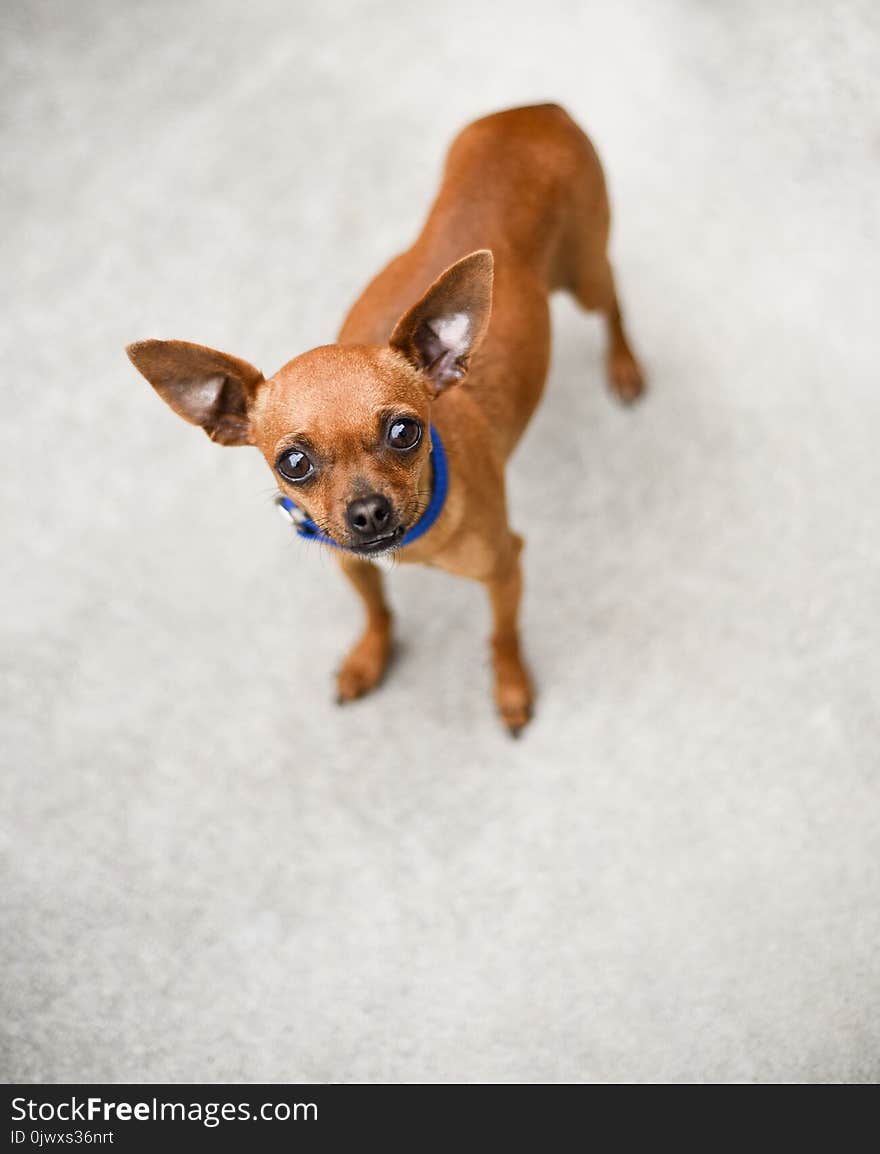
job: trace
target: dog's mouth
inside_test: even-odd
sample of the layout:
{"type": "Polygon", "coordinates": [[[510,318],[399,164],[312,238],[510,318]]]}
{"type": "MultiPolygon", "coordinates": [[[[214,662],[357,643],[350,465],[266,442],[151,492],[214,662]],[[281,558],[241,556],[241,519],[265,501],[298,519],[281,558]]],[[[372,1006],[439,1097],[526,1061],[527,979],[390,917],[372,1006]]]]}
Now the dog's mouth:
{"type": "Polygon", "coordinates": [[[349,551],[359,555],[368,556],[375,556],[391,550],[398,546],[405,533],[404,526],[398,526],[393,530],[366,541],[362,541],[347,546],[349,551]]]}

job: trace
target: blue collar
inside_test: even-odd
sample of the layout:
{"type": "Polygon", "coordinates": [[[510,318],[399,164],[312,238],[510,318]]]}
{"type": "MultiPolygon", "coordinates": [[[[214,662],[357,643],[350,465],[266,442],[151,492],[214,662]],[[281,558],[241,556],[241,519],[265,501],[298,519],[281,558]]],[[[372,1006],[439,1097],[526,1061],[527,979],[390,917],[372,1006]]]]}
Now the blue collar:
{"type": "MultiPolygon", "coordinates": [[[[395,548],[401,548],[412,543],[423,535],[434,525],[444,506],[448,488],[448,468],[444,446],[437,430],[432,424],[430,430],[432,446],[431,459],[433,470],[433,482],[430,502],[417,522],[409,529],[395,548]]],[[[286,496],[279,494],[276,498],[276,503],[295,528],[298,535],[306,539],[321,541],[336,548],[346,548],[322,532],[300,507],[286,496]]]]}

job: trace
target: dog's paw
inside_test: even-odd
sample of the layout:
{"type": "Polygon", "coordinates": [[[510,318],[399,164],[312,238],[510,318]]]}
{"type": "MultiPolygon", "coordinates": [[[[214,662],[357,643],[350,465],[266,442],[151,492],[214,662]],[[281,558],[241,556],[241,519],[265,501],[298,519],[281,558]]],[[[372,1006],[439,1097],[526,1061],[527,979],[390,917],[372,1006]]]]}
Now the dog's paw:
{"type": "Polygon", "coordinates": [[[502,721],[512,738],[519,738],[523,730],[532,717],[532,702],[506,706],[500,710],[502,721]]]}
{"type": "Polygon", "coordinates": [[[646,385],[644,374],[634,356],[628,350],[616,352],[609,357],[608,364],[608,376],[611,389],[622,403],[628,405],[634,402],[644,393],[646,385]]]}
{"type": "Polygon", "coordinates": [[[517,738],[531,719],[533,711],[533,694],[528,674],[520,662],[507,660],[496,669],[495,698],[498,710],[502,721],[512,737],[517,738]]]}
{"type": "Polygon", "coordinates": [[[354,700],[375,689],[382,679],[387,665],[389,649],[388,640],[367,633],[347,656],[336,676],[337,704],[343,704],[354,700]]]}

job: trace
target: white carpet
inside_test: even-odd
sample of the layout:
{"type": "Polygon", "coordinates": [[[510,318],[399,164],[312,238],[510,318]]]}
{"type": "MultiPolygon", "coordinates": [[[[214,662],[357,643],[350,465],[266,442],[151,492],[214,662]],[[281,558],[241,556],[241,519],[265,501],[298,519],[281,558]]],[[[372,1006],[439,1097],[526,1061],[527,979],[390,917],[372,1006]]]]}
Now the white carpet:
{"type": "Polygon", "coordinates": [[[521,2],[287,4],[284,0],[65,4],[60,0],[3,9],[3,311],[3,716],[0,1077],[26,1080],[509,1081],[872,1080],[880,1077],[880,654],[880,391],[877,378],[878,24],[876,5],[521,2]],[[616,214],[613,251],[634,340],[651,376],[651,397],[633,413],[614,406],[602,385],[600,325],[560,297],[548,396],[509,472],[513,523],[527,535],[524,639],[540,695],[535,722],[519,744],[504,735],[490,707],[483,591],[435,573],[404,569],[392,579],[401,655],[381,694],[340,712],[332,703],[331,672],[359,626],[359,608],[328,559],[289,536],[271,506],[272,478],[254,450],[217,448],[170,413],[126,361],[122,346],[137,337],[176,337],[218,346],[272,371],[297,352],[328,340],[362,283],[417,232],[453,132],[482,112],[547,98],[563,102],[592,135],[605,161],[616,214]]]}

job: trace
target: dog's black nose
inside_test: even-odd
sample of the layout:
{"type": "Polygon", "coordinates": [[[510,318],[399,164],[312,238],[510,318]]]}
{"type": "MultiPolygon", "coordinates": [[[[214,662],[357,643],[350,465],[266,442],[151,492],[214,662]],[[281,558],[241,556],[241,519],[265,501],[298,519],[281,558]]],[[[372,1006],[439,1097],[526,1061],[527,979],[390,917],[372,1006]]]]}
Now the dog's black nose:
{"type": "Polygon", "coordinates": [[[389,501],[382,494],[375,493],[353,501],[347,506],[346,515],[349,526],[357,536],[366,539],[373,538],[389,531],[391,525],[392,509],[389,501]]]}

